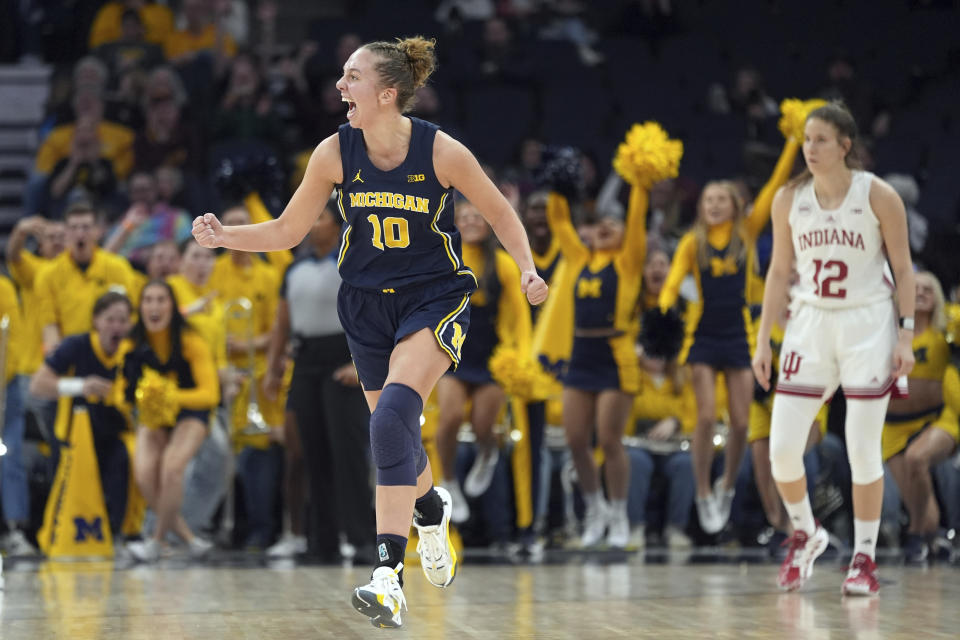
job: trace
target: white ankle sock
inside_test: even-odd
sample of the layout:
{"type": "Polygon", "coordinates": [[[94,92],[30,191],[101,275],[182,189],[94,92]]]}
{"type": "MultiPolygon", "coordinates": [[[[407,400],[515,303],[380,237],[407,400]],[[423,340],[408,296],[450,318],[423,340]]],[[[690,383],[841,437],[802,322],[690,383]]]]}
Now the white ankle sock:
{"type": "Polygon", "coordinates": [[[583,496],[586,508],[589,511],[595,511],[603,508],[604,504],[604,499],[602,490],[598,490],[591,493],[584,493],[583,496]]]}
{"type": "Polygon", "coordinates": [[[626,499],[611,499],[609,502],[609,511],[612,518],[621,518],[626,520],[628,516],[627,511],[627,503],[626,499]]]}
{"type": "Polygon", "coordinates": [[[812,512],[809,496],[805,495],[803,500],[797,503],[791,503],[784,501],[785,507],[795,530],[803,531],[809,535],[815,533],[816,525],[812,512]]]}
{"type": "Polygon", "coordinates": [[[880,519],[868,521],[854,518],[854,533],[855,539],[854,556],[858,553],[863,553],[872,559],[875,559],[875,552],[880,524],[880,519]]]}

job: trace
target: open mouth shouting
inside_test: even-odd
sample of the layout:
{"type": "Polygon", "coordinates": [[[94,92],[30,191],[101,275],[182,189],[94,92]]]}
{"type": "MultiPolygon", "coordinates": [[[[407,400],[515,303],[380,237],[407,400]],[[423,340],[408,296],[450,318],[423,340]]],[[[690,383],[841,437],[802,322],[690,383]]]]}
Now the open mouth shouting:
{"type": "Polygon", "coordinates": [[[354,116],[356,112],[356,102],[353,101],[343,96],[342,97],[342,101],[347,103],[348,107],[347,116],[348,120],[354,116]]]}

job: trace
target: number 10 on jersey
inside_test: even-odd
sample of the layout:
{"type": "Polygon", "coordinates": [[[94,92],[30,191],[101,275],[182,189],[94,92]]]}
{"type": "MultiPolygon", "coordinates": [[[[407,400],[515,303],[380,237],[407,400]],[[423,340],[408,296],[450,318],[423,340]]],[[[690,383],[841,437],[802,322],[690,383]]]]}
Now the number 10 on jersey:
{"type": "Polygon", "coordinates": [[[384,250],[385,248],[404,248],[410,245],[408,223],[406,219],[401,217],[386,217],[381,221],[377,215],[372,214],[367,217],[373,228],[372,243],[377,249],[384,250]]]}

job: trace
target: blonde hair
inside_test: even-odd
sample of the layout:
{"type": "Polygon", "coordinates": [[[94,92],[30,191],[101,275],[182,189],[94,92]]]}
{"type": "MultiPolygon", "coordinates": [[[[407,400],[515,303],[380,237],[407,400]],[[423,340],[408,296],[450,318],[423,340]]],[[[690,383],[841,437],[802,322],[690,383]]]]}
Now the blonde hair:
{"type": "Polygon", "coordinates": [[[946,302],[943,290],[938,278],[932,272],[926,271],[920,271],[915,276],[918,282],[921,277],[927,277],[934,292],[935,304],[930,316],[930,324],[937,330],[942,332],[946,330],[947,322],[945,308],[946,302]]]}
{"type": "Polygon", "coordinates": [[[397,91],[397,105],[400,112],[404,113],[412,109],[415,101],[415,90],[423,86],[436,67],[436,60],[434,52],[436,41],[419,36],[415,36],[394,42],[378,41],[365,44],[364,48],[376,54],[379,58],[375,65],[375,70],[379,74],[381,87],[394,87],[397,91]]]}
{"type": "Polygon", "coordinates": [[[747,251],[744,235],[745,205],[735,184],[728,180],[714,180],[708,182],[701,192],[697,207],[697,217],[692,228],[692,232],[695,238],[697,247],[697,262],[701,271],[709,268],[708,241],[709,226],[703,216],[703,201],[706,191],[713,186],[725,188],[731,198],[734,207],[733,224],[729,247],[729,252],[738,262],[745,259],[747,251]]]}

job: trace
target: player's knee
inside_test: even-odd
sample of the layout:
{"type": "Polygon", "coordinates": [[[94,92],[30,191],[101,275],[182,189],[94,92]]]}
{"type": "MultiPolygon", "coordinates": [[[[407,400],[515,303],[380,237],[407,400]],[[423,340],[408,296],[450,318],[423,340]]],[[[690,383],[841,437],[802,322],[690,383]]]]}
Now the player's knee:
{"type": "Polygon", "coordinates": [[[386,386],[381,393],[370,421],[371,449],[378,476],[378,485],[415,485],[417,476],[426,467],[426,458],[420,439],[420,418],[422,411],[422,401],[419,395],[411,388],[405,385],[393,383],[386,386]]]}
{"type": "Polygon", "coordinates": [[[771,438],[769,444],[769,457],[771,474],[777,482],[793,482],[804,476],[805,472],[803,461],[803,449],[788,439],[771,438]]]}
{"type": "Polygon", "coordinates": [[[378,406],[371,415],[370,428],[371,449],[373,461],[377,469],[377,485],[416,485],[415,452],[408,431],[396,411],[388,407],[378,406]]]}
{"type": "Polygon", "coordinates": [[[425,450],[420,441],[419,446],[419,450],[417,454],[416,474],[418,478],[423,472],[426,468],[428,462],[428,458],[425,450]]]}
{"type": "Polygon", "coordinates": [[[878,445],[861,447],[857,450],[850,449],[848,454],[851,473],[851,478],[853,483],[863,485],[875,482],[883,477],[882,456],[878,445]]]}

